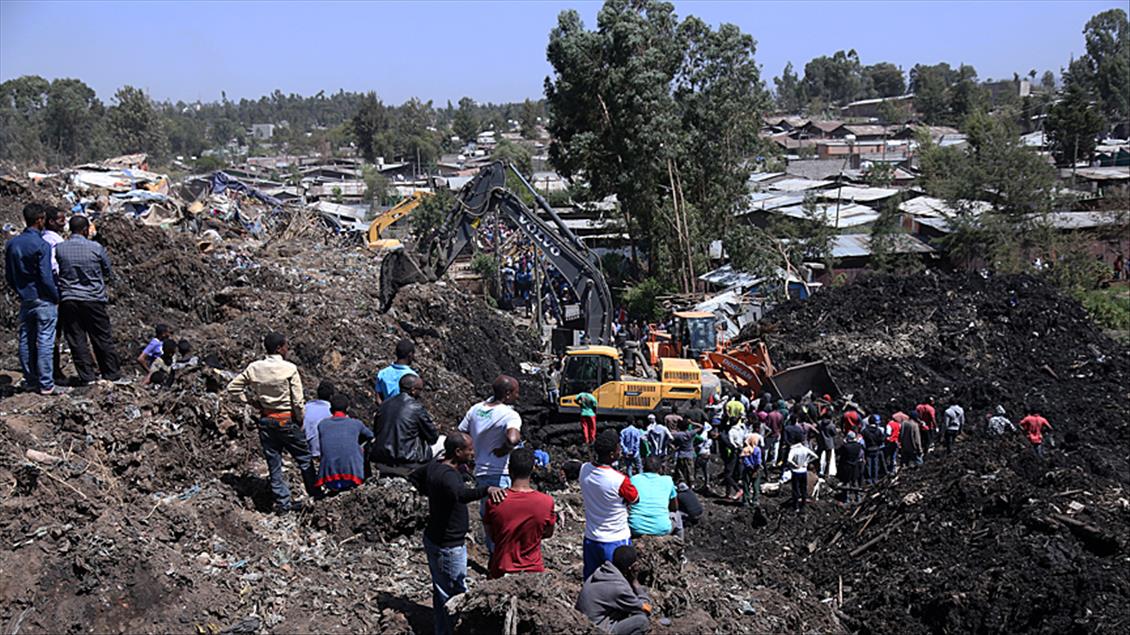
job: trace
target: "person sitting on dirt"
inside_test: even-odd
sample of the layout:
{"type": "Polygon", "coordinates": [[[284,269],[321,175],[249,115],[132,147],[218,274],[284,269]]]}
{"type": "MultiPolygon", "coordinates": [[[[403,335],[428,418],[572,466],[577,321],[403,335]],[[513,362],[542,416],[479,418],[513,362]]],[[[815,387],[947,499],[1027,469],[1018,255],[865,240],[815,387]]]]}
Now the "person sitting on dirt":
{"type": "Polygon", "coordinates": [[[811,461],[817,458],[816,454],[803,443],[799,441],[791,445],[787,458],[787,466],[790,473],[790,478],[792,497],[790,501],[796,512],[802,512],[808,496],[808,466],[811,461]]]}
{"type": "Polygon", "coordinates": [[[413,479],[422,483],[421,490],[428,499],[428,516],[423,536],[423,541],[432,582],[432,601],[436,634],[451,634],[453,626],[445,604],[452,597],[466,592],[467,559],[466,538],[469,528],[467,503],[489,497],[492,502],[501,502],[506,496],[506,490],[479,481],[475,488],[465,486],[462,475],[475,459],[475,447],[470,435],[457,431],[447,436],[444,442],[444,459],[431,462],[413,474],[413,479]]]}
{"type": "Polygon", "coordinates": [[[704,513],[703,505],[694,491],[687,483],[681,483],[677,485],[677,498],[678,514],[681,518],[682,523],[684,527],[691,527],[697,525],[700,521],[704,513]]]}
{"type": "Polygon", "coordinates": [[[987,432],[992,436],[1001,436],[1009,432],[1014,432],[1018,429],[1007,416],[1006,412],[1003,406],[997,405],[993,414],[988,418],[987,427],[987,432]]]}
{"type": "Polygon", "coordinates": [[[642,472],[641,443],[646,434],[638,418],[632,417],[628,419],[628,425],[620,432],[621,462],[625,473],[629,476],[642,472]]]}
{"type": "Polygon", "coordinates": [[[888,474],[883,458],[883,453],[886,436],[884,429],[880,426],[882,418],[877,413],[867,418],[867,424],[864,428],[862,436],[864,442],[866,475],[867,483],[872,484],[878,481],[881,472],[884,477],[888,474]]]}
{"type": "Polygon", "coordinates": [[[241,396],[250,393],[251,403],[258,407],[260,415],[258,429],[264,456],[268,465],[272,492],[275,498],[276,512],[283,513],[301,510],[303,505],[291,501],[291,492],[283,474],[282,452],[287,451],[298,465],[307,494],[312,497],[319,493],[315,484],[317,477],[304,433],[296,423],[303,420],[304,395],[301,379],[296,366],[284,359],[289,350],[286,336],[276,332],[270,332],[264,338],[265,358],[253,362],[230,382],[226,388],[228,395],[241,396]]]}
{"type": "Polygon", "coordinates": [[[303,430],[312,456],[316,458],[321,456],[318,428],[319,422],[332,416],[330,401],[336,392],[333,384],[326,380],[322,380],[319,384],[316,391],[316,399],[306,402],[304,411],[303,430]]]}
{"type": "Polygon", "coordinates": [[[657,420],[656,415],[653,413],[648,415],[647,440],[648,441],[649,455],[658,456],[664,458],[667,456],[668,443],[673,439],[673,435],[667,426],[657,420]]]}
{"type": "Polygon", "coordinates": [[[953,442],[963,429],[965,422],[964,410],[959,404],[953,403],[944,412],[943,416],[944,426],[944,446],[947,453],[952,451],[953,442]]]}
{"type": "Polygon", "coordinates": [[[332,416],[321,421],[317,427],[321,457],[319,468],[319,477],[315,485],[328,491],[344,491],[363,484],[365,477],[365,468],[362,444],[372,439],[374,435],[370,429],[359,420],[348,416],[346,412],[350,404],[348,396],[343,393],[335,393],[330,400],[332,416]]]}
{"type": "Polygon", "coordinates": [[[629,478],[612,467],[620,455],[619,437],[614,430],[609,429],[599,434],[593,446],[594,457],[592,462],[585,463],[581,466],[579,477],[585,516],[585,526],[583,542],[583,577],[587,579],[600,565],[610,558],[617,546],[631,544],[631,532],[628,521],[628,506],[639,502],[639,494],[629,478]]]}
{"type": "Polygon", "coordinates": [[[588,392],[580,392],[575,398],[580,411],[580,424],[584,443],[589,446],[595,441],[597,432],[596,412],[597,404],[597,398],[588,392]]]}
{"type": "Polygon", "coordinates": [[[405,374],[400,379],[398,394],[383,402],[378,415],[375,439],[371,455],[379,471],[383,474],[403,475],[432,460],[439,435],[432,417],[419,399],[425,382],[416,374],[405,374]]]}
{"type": "Polygon", "coordinates": [[[747,435],[741,451],[742,485],[742,501],[743,507],[751,507],[757,505],[760,493],[763,461],[763,454],[760,446],[761,436],[756,433],[747,435]]]}
{"type": "Polygon", "coordinates": [[[630,482],[638,494],[638,502],[628,509],[628,524],[633,537],[644,535],[668,535],[672,533],[672,525],[671,512],[677,512],[677,489],[672,478],[664,474],[666,468],[660,458],[652,456],[644,460],[644,471],[630,478],[630,482]]]}
{"type": "Polygon", "coordinates": [[[499,503],[488,502],[483,519],[485,528],[491,534],[495,547],[489,561],[489,579],[499,578],[506,574],[515,574],[529,572],[541,572],[545,570],[541,549],[542,540],[550,538],[553,534],[556,520],[553,497],[534,490],[530,482],[534,467],[534,454],[529,448],[517,448],[511,453],[509,469],[512,482],[505,499],[499,503]]]}
{"type": "Polygon", "coordinates": [[[170,338],[162,342],[161,354],[157,359],[152,361],[149,365],[147,374],[142,380],[141,385],[146,385],[167,386],[171,383],[172,377],[172,366],[175,355],[176,347],[176,341],[170,338]]]}
{"type": "Polygon", "coordinates": [[[172,327],[166,324],[157,324],[155,327],[155,336],[145,347],[139,355],[137,359],[138,363],[148,372],[150,364],[162,356],[164,351],[164,341],[173,337],[173,331],[172,327]]]}
{"type": "Polygon", "coordinates": [[[899,432],[899,442],[902,465],[921,465],[923,461],[923,444],[920,423],[919,414],[916,410],[911,412],[908,419],[902,423],[899,432]]]}
{"type": "Polygon", "coordinates": [[[925,458],[925,454],[930,450],[933,440],[933,434],[936,427],[937,421],[935,405],[935,401],[933,397],[928,397],[924,402],[916,406],[915,410],[918,416],[919,435],[921,439],[921,452],[920,461],[925,458]]]}
{"type": "MultiPolygon", "coordinates": [[[[492,384],[492,397],[471,407],[459,425],[457,430],[470,434],[476,447],[481,451],[475,463],[474,475],[477,482],[502,488],[510,487],[508,464],[510,452],[521,443],[521,417],[510,405],[518,400],[520,388],[516,379],[506,375],[499,375],[492,384]]],[[[487,533],[485,543],[489,552],[493,550],[493,542],[487,533]]],[[[485,510],[485,502],[480,507],[480,518],[485,510]]]]}
{"type": "Polygon", "coordinates": [[[396,358],[394,363],[380,370],[376,375],[375,388],[378,405],[396,395],[400,389],[400,380],[405,374],[417,375],[416,371],[411,368],[415,354],[415,344],[411,340],[401,339],[396,345],[394,353],[396,358]]]}
{"type": "Polygon", "coordinates": [[[175,360],[172,365],[172,370],[177,371],[195,367],[199,365],[199,358],[193,354],[192,343],[187,339],[182,339],[177,343],[175,360]]]}
{"type": "Polygon", "coordinates": [[[846,491],[846,502],[851,503],[857,502],[861,497],[862,480],[861,478],[864,466],[865,450],[856,432],[849,432],[846,436],[845,442],[841,449],[841,465],[838,479],[844,484],[846,491]]]}
{"type": "Polygon", "coordinates": [[[1019,425],[1020,429],[1024,431],[1033,448],[1033,450],[1038,457],[1043,458],[1044,454],[1043,446],[1044,436],[1044,430],[1054,430],[1047,419],[1043,417],[1038,408],[1032,407],[1028,407],[1026,416],[1020,420],[1019,425]]]}
{"type": "Polygon", "coordinates": [[[638,554],[634,546],[626,545],[616,548],[609,559],[601,564],[590,577],[586,578],[575,606],[577,610],[585,614],[600,631],[617,635],[647,634],[650,629],[650,616],[652,609],[647,591],[638,581],[639,565],[638,554]]]}

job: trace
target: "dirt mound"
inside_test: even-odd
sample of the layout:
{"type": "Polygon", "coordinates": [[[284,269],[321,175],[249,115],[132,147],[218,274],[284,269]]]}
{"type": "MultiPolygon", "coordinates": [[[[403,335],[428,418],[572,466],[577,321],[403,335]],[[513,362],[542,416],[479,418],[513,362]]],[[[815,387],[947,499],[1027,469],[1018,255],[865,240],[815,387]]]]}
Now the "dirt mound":
{"type": "Polygon", "coordinates": [[[308,520],[313,527],[329,532],[341,539],[359,536],[370,542],[385,543],[398,536],[418,536],[426,525],[428,511],[427,502],[406,479],[398,478],[381,478],[372,481],[365,487],[353,489],[332,497],[315,507],[308,520]]]}
{"type": "Polygon", "coordinates": [[[936,447],[922,468],[901,471],[896,478],[881,483],[858,507],[845,509],[831,502],[818,502],[800,518],[773,503],[767,504],[768,526],[760,530],[742,514],[720,519],[720,530],[751,549],[718,549],[721,558],[737,567],[761,567],[788,572],[772,586],[787,593],[812,593],[831,602],[842,625],[859,632],[995,632],[1019,630],[1111,632],[1130,620],[1130,609],[1118,599],[1130,592],[1130,578],[1121,565],[1126,546],[1127,425],[1128,355],[1094,327],[1079,305],[1039,280],[1025,276],[994,278],[925,275],[912,278],[873,277],[778,309],[769,316],[778,330],[768,338],[776,362],[783,365],[825,358],[843,391],[855,394],[864,407],[887,415],[934,395],[942,408],[956,401],[965,407],[968,427],[953,456],[936,447]],[[999,403],[1017,420],[1025,404],[1038,405],[1056,428],[1047,459],[1038,460],[1021,434],[989,438],[984,431],[985,416],[999,403]]]}
{"type": "Polygon", "coordinates": [[[534,635],[563,633],[572,634],[600,633],[582,614],[573,608],[580,589],[578,582],[554,572],[548,571],[479,582],[467,593],[453,600],[451,606],[455,613],[455,632],[460,633],[500,633],[506,635],[521,633],[534,635]]]}

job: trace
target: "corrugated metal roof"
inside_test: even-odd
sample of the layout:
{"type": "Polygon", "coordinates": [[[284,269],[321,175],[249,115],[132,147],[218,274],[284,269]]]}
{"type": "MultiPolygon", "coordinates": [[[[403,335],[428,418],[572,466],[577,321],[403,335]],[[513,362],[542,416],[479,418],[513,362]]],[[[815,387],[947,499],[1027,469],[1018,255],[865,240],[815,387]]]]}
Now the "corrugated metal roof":
{"type": "MultiPolygon", "coordinates": [[[[938,218],[955,215],[956,211],[944,200],[928,196],[921,196],[905,201],[899,205],[899,210],[917,217],[921,216],[938,218]]],[[[992,209],[992,204],[982,201],[971,201],[966,203],[969,212],[979,214],[992,209]]]]}
{"type": "MultiPolygon", "coordinates": [[[[1108,167],[1100,167],[1078,168],[1075,171],[1075,175],[1085,179],[1098,181],[1121,180],[1130,180],[1130,167],[1114,166],[1108,167]]],[[[1070,170],[1064,170],[1060,173],[1066,172],[1070,175],[1070,170]]]]}
{"type": "Polygon", "coordinates": [[[856,204],[840,204],[837,211],[837,204],[817,204],[814,216],[804,209],[804,205],[798,205],[770,210],[771,213],[781,214],[804,220],[818,221],[822,214],[826,225],[838,228],[855,227],[873,222],[879,218],[879,213],[868,207],[856,204]]]}
{"type": "Polygon", "coordinates": [[[847,201],[864,201],[871,202],[881,200],[898,194],[898,190],[885,188],[853,186],[847,186],[840,188],[839,187],[821,191],[816,193],[817,196],[825,199],[847,201]]]}
{"type": "Polygon", "coordinates": [[[1065,230],[1094,228],[1101,227],[1126,226],[1130,220],[1130,211],[1124,210],[1120,211],[1079,211],[1057,212],[1048,215],[1048,220],[1052,227],[1065,230]]]}
{"type": "MultiPolygon", "coordinates": [[[[871,238],[870,234],[841,234],[834,238],[832,246],[832,255],[836,258],[866,257],[872,254],[870,244],[871,238]]],[[[893,234],[892,249],[895,253],[933,253],[934,249],[919,240],[907,234],[893,234]]]]}
{"type": "Polygon", "coordinates": [[[816,189],[831,185],[834,181],[822,180],[816,180],[804,178],[788,178],[773,183],[768,186],[769,191],[798,192],[816,189]]]}

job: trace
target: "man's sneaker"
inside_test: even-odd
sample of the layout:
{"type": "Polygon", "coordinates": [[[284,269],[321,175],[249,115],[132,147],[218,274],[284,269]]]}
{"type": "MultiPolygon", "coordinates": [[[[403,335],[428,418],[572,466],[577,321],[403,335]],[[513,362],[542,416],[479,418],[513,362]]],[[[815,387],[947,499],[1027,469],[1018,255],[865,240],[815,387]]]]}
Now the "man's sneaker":
{"type": "Polygon", "coordinates": [[[47,396],[52,396],[66,394],[72,391],[70,388],[62,386],[55,386],[49,390],[45,390],[41,389],[39,392],[40,395],[47,396]]]}

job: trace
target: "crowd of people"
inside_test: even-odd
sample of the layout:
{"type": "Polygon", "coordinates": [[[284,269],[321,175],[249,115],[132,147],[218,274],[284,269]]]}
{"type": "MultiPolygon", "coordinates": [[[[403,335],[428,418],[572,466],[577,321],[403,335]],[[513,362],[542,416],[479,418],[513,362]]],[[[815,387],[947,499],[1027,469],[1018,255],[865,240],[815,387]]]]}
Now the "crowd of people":
{"type": "MultiPolygon", "coordinates": [[[[701,521],[704,510],[699,494],[756,509],[766,478],[790,486],[789,506],[801,513],[817,483],[833,477],[845,503],[858,502],[864,485],[924,463],[932,452],[954,453],[956,438],[969,430],[963,407],[951,401],[941,410],[932,397],[888,415],[867,411],[850,398],[808,397],[791,401],[735,392],[681,409],[673,406],[598,432],[600,405],[594,394],[579,394],[581,436],[592,457],[575,469],[584,507],[582,589],[575,605],[603,632],[646,633],[652,610],[647,590],[639,584],[639,555],[632,541],[643,536],[681,535],[701,521]]],[[[379,408],[372,427],[350,415],[351,398],[323,379],[308,402],[298,367],[286,359],[290,348],[284,334],[271,332],[262,339],[266,354],[232,378],[225,392],[254,406],[258,413],[257,431],[277,514],[301,511],[307,503],[294,498],[283,471],[283,454],[291,455],[310,501],[361,486],[374,475],[409,479],[428,499],[428,516],[422,539],[431,579],[436,633],[452,632],[447,601],[467,590],[467,539],[472,527],[467,504],[477,500],[490,578],[546,570],[540,544],[552,535],[557,521],[553,497],[534,489],[533,474],[550,466],[548,452],[523,443],[523,420],[513,406],[521,394],[518,380],[504,374],[493,380],[490,397],[470,406],[456,427],[443,436],[421,398],[426,382],[414,368],[416,347],[409,339],[396,343],[393,362],[376,373],[373,386],[379,408]]],[[[6,278],[20,298],[19,352],[25,388],[48,396],[61,393],[56,324],[60,321],[81,384],[122,379],[106,309],[110,262],[103,246],[90,240],[91,225],[84,216],[70,218],[70,237],[63,240],[62,211],[32,203],[23,210],[27,229],[5,245],[6,278]]],[[[178,370],[198,364],[189,341],[174,339],[174,327],[158,324],[152,340],[137,354],[146,384],[165,385],[178,370]]],[[[1037,456],[1043,457],[1052,425],[1034,407],[1016,425],[999,405],[986,419],[984,432],[998,436],[1023,431],[1037,456]]]]}

